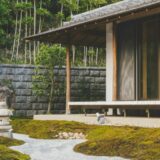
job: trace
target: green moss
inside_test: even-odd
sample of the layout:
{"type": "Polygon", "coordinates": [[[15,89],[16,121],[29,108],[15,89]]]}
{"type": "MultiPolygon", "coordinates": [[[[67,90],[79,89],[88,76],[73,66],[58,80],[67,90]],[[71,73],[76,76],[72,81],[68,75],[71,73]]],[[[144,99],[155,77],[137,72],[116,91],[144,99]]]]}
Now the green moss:
{"type": "Polygon", "coordinates": [[[21,153],[8,148],[10,146],[15,146],[24,144],[24,142],[19,140],[13,139],[2,137],[0,137],[0,160],[30,160],[30,157],[26,155],[21,153]]]}
{"type": "Polygon", "coordinates": [[[83,153],[88,155],[109,156],[118,156],[135,160],[160,160],[160,129],[155,129],[132,127],[116,127],[102,126],[88,125],[80,123],[75,122],[57,121],[41,121],[14,119],[12,123],[14,131],[18,133],[28,134],[30,137],[47,139],[56,138],[57,133],[62,132],[82,132],[87,135],[88,141],[78,145],[74,149],[75,151],[83,153]]]}
{"type": "Polygon", "coordinates": [[[20,153],[16,151],[14,151],[3,145],[0,145],[0,160],[30,160],[30,157],[24,154],[20,153]]]}
{"type": "Polygon", "coordinates": [[[81,133],[87,134],[88,131],[93,128],[96,128],[96,126],[91,126],[84,124],[76,122],[62,121],[43,121],[31,120],[25,119],[27,120],[21,119],[15,119],[11,121],[14,132],[19,133],[26,134],[33,138],[46,139],[52,139],[56,138],[56,135],[60,132],[70,132],[77,133],[83,132],[81,133]]]}
{"type": "Polygon", "coordinates": [[[118,156],[131,159],[140,160],[156,160],[160,159],[160,140],[159,142],[158,138],[160,135],[160,129],[152,129],[124,127],[110,127],[104,126],[106,127],[100,127],[89,132],[88,137],[88,141],[84,143],[80,144],[75,147],[75,151],[83,153],[90,155],[90,154],[94,155],[105,156],[118,156]]]}
{"type": "Polygon", "coordinates": [[[16,146],[24,144],[24,142],[20,140],[13,139],[2,137],[0,137],[0,145],[11,146],[16,146]]]}

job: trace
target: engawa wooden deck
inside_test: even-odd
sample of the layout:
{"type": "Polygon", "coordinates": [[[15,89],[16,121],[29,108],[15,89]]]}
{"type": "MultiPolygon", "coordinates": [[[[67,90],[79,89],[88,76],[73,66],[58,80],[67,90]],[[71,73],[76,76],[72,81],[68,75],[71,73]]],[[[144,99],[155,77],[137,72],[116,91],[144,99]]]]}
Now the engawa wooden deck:
{"type": "Polygon", "coordinates": [[[105,111],[106,110],[110,108],[115,109],[122,109],[124,113],[124,116],[126,116],[126,110],[129,109],[141,109],[146,111],[148,117],[150,117],[150,111],[148,111],[152,109],[155,110],[159,110],[160,108],[160,101],[114,101],[110,102],[102,101],[104,102],[100,101],[95,101],[97,102],[69,102],[70,108],[73,109],[82,109],[86,114],[86,109],[101,109],[105,111]]]}

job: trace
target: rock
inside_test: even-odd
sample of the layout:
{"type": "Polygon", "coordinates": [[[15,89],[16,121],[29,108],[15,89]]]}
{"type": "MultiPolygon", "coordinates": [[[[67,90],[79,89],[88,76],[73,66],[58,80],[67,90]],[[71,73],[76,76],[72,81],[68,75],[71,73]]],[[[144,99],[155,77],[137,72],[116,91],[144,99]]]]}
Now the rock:
{"type": "Polygon", "coordinates": [[[85,135],[82,133],[76,133],[68,132],[70,133],[64,132],[59,132],[59,134],[55,136],[56,138],[61,139],[85,139],[85,135]]]}

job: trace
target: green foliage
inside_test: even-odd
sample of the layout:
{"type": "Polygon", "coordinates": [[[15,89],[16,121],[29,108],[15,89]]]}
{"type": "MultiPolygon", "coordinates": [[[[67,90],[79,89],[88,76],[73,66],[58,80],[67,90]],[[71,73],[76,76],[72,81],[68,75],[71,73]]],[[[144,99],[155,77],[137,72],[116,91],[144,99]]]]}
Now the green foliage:
{"type": "Polygon", "coordinates": [[[15,9],[18,11],[22,11],[20,10],[24,11],[32,8],[32,3],[29,3],[22,2],[15,4],[15,9]]]}
{"type": "Polygon", "coordinates": [[[53,45],[51,46],[42,44],[40,48],[40,51],[38,56],[37,54],[36,61],[36,65],[42,65],[46,67],[47,68],[52,68],[53,71],[53,66],[54,68],[57,64],[57,66],[61,66],[64,65],[65,53],[65,48],[64,48],[59,45],[53,45]]]}
{"type": "Polygon", "coordinates": [[[43,8],[38,8],[37,11],[37,15],[42,16],[46,17],[44,16],[48,17],[52,15],[51,14],[47,9],[43,8]]]}
{"type": "MultiPolygon", "coordinates": [[[[31,34],[46,30],[62,25],[62,22],[71,20],[72,15],[78,14],[95,8],[119,1],[120,0],[78,0],[80,1],[74,0],[58,0],[54,1],[48,0],[44,0],[36,1],[36,16],[34,13],[34,3],[30,0],[26,3],[26,1],[21,1],[11,0],[0,0],[0,55],[1,53],[0,60],[1,63],[13,63],[15,64],[34,63],[33,56],[34,58],[34,53],[37,54],[39,49],[35,50],[33,49],[38,48],[39,44],[35,46],[36,45],[32,42],[25,44],[25,41],[22,41],[23,38],[27,35],[27,36],[31,34]],[[23,12],[21,20],[21,11],[23,12]],[[35,21],[36,25],[33,25],[35,21]]],[[[80,49],[76,46],[76,62],[73,64],[77,66],[84,66],[83,59],[83,48],[80,49]]],[[[95,65],[101,66],[105,65],[104,64],[104,54],[100,54],[98,64],[95,65]]],[[[86,65],[95,66],[93,63],[89,63],[86,65]]]]}
{"type": "Polygon", "coordinates": [[[54,97],[59,95],[62,91],[64,89],[64,85],[57,80],[54,74],[54,68],[56,67],[61,68],[64,63],[65,57],[65,49],[62,47],[58,45],[48,46],[50,45],[42,45],[40,49],[40,51],[36,58],[36,63],[37,67],[35,71],[36,75],[34,76],[33,77],[33,90],[37,96],[47,96],[49,97],[48,108],[48,112],[46,113],[50,113],[52,104],[53,100],[54,102],[54,97]],[[41,69],[40,66],[41,64],[44,68],[44,73],[42,74],[40,73],[41,69]]]}

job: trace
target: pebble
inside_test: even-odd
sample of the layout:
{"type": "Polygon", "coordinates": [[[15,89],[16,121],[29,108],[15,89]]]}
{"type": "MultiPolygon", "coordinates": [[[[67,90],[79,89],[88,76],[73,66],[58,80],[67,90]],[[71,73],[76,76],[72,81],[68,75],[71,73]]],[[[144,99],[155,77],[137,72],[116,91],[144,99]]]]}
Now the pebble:
{"type": "Polygon", "coordinates": [[[59,134],[55,136],[57,139],[85,139],[85,136],[82,132],[80,133],[66,132],[59,132],[59,134]]]}

